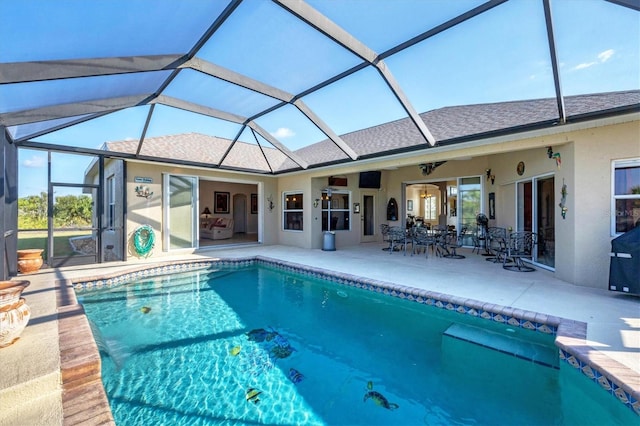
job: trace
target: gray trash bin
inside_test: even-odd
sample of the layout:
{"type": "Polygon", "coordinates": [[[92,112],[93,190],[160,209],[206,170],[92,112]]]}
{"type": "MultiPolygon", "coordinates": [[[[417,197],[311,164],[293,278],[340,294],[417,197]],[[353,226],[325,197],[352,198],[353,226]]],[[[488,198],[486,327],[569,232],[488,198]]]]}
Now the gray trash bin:
{"type": "Polygon", "coordinates": [[[323,237],[323,245],[322,250],[325,251],[334,251],[336,250],[335,245],[335,232],[327,231],[325,231],[323,237]]]}

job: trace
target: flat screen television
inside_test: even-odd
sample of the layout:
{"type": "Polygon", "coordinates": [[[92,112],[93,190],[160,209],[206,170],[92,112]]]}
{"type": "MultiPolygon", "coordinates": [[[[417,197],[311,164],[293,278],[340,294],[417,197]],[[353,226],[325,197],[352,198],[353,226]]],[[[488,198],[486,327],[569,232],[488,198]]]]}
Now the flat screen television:
{"type": "Polygon", "coordinates": [[[359,176],[359,188],[370,188],[379,189],[381,180],[381,171],[368,171],[366,172],[361,172],[359,176]]]}

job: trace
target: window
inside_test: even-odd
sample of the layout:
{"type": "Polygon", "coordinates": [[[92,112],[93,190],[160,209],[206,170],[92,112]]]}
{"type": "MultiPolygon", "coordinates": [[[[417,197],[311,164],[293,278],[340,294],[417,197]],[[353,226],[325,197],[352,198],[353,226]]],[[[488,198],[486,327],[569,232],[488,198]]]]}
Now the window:
{"type": "Polygon", "coordinates": [[[115,176],[113,175],[107,178],[106,183],[106,194],[107,204],[106,215],[107,213],[106,222],[106,227],[109,229],[113,229],[115,225],[115,195],[116,191],[115,182],[115,176]]]}
{"type": "Polygon", "coordinates": [[[303,194],[299,192],[285,192],[283,195],[283,229],[288,230],[303,231],[303,194]]]}
{"type": "Polygon", "coordinates": [[[435,195],[427,195],[424,199],[425,206],[424,213],[424,220],[438,220],[437,209],[437,199],[435,195]]]}
{"type": "Polygon", "coordinates": [[[333,190],[330,197],[327,191],[322,191],[322,230],[325,231],[329,230],[333,231],[340,230],[350,230],[350,219],[351,213],[350,209],[351,203],[351,193],[348,191],[337,191],[333,190]],[[330,228],[327,227],[329,214],[331,215],[331,221],[330,228]]]}
{"type": "Polygon", "coordinates": [[[636,226],[640,226],[640,159],[633,159],[635,160],[614,161],[613,166],[613,189],[612,210],[614,213],[612,216],[612,235],[620,234],[628,231],[636,226]]]}
{"type": "Polygon", "coordinates": [[[481,212],[481,180],[479,176],[473,177],[463,177],[458,179],[458,190],[459,210],[457,213],[460,225],[475,225],[477,214],[481,212]]]}

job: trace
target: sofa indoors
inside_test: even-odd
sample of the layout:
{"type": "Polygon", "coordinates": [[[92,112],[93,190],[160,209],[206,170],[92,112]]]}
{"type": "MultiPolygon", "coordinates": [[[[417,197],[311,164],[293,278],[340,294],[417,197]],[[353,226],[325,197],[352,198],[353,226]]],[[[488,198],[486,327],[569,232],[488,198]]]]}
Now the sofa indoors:
{"type": "Polygon", "coordinates": [[[227,239],[231,238],[234,232],[233,229],[234,223],[233,219],[220,217],[201,220],[200,231],[200,238],[216,240],[227,239]]]}

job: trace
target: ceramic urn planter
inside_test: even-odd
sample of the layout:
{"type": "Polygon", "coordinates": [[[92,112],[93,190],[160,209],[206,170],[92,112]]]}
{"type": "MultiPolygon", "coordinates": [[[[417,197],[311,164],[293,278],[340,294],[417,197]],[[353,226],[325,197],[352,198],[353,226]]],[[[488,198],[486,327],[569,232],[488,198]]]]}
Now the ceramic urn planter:
{"type": "Polygon", "coordinates": [[[25,299],[21,297],[23,290],[31,283],[28,281],[21,280],[19,281],[0,281],[0,348],[8,346],[15,342],[20,336],[29,321],[31,314],[30,308],[26,303],[25,299]]]}
{"type": "Polygon", "coordinates": [[[35,272],[39,270],[43,263],[42,252],[43,254],[43,249],[21,249],[17,250],[18,260],[18,268],[19,272],[23,274],[27,274],[35,272]]]}

